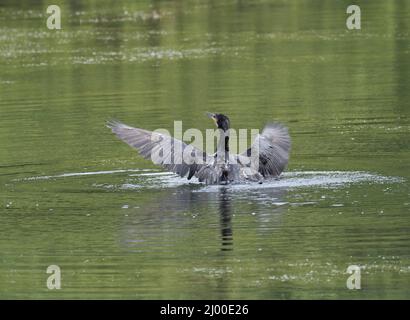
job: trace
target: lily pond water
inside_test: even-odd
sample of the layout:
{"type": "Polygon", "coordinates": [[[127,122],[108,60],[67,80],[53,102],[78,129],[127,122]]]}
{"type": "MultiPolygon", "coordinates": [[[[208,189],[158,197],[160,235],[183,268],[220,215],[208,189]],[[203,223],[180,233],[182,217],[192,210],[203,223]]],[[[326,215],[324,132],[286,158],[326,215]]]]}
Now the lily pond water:
{"type": "Polygon", "coordinates": [[[348,1],[238,1],[57,1],[61,9],[61,31],[46,28],[47,1],[0,1],[0,298],[35,299],[124,299],[406,299],[410,298],[410,18],[409,1],[357,1],[362,10],[362,30],[346,30],[348,1]],[[203,115],[205,111],[226,113],[233,128],[262,128],[267,121],[277,120],[288,126],[292,139],[291,163],[282,178],[263,183],[208,187],[193,180],[187,181],[157,168],[119,140],[104,125],[110,117],[150,130],[165,128],[172,132],[174,119],[182,121],[184,128],[213,129],[213,123],[203,115]],[[46,269],[53,264],[61,269],[61,290],[48,290],[46,269]],[[346,285],[349,265],[361,267],[361,290],[349,290],[346,285]]]}

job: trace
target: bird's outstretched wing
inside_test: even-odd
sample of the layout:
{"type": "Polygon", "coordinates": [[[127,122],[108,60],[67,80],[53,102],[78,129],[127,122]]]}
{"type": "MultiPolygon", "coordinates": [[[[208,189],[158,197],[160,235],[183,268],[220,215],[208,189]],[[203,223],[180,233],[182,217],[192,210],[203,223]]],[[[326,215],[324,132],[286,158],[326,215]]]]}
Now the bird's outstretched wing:
{"type": "Polygon", "coordinates": [[[160,133],[132,127],[117,121],[112,120],[107,122],[107,125],[117,137],[138,151],[144,158],[152,160],[154,164],[160,165],[182,177],[188,175],[187,178],[190,179],[200,171],[200,169],[213,160],[206,153],[196,148],[168,135],[160,133]]]}
{"type": "Polygon", "coordinates": [[[240,154],[239,157],[255,157],[259,158],[258,165],[258,171],[265,177],[273,176],[274,177],[278,177],[286,167],[288,163],[291,144],[290,136],[286,127],[279,123],[269,123],[264,128],[261,134],[257,135],[251,147],[247,149],[244,153],[240,154]]]}

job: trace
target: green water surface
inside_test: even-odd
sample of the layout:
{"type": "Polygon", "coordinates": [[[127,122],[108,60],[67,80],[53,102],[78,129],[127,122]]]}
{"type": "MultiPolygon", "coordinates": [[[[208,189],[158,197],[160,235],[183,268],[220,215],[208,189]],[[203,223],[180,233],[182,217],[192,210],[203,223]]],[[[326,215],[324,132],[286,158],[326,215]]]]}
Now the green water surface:
{"type": "Polygon", "coordinates": [[[0,0],[0,298],[149,299],[376,299],[410,299],[410,1],[356,1],[362,12],[361,30],[346,30],[346,8],[352,1],[274,0],[163,1],[55,0],[61,9],[62,30],[46,29],[48,1],[0,0]],[[164,174],[113,136],[103,123],[112,117],[149,130],[165,128],[172,132],[174,119],[183,121],[184,128],[212,129],[212,124],[203,114],[207,111],[227,113],[234,128],[259,128],[272,119],[288,125],[293,142],[289,168],[282,180],[258,186],[207,187],[164,174]],[[60,290],[49,290],[46,285],[48,265],[59,265],[62,277],[60,290]],[[346,286],[348,265],[361,266],[361,290],[349,290],[346,286]]]}

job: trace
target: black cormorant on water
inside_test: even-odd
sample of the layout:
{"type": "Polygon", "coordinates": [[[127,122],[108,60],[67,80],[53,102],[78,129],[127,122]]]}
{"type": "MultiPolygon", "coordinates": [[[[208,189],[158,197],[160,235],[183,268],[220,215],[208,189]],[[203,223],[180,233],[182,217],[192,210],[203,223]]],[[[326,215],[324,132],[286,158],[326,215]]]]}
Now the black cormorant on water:
{"type": "Polygon", "coordinates": [[[207,113],[208,117],[213,119],[220,133],[216,153],[211,155],[193,146],[165,134],[132,127],[116,121],[110,121],[106,124],[116,134],[118,138],[137,150],[144,158],[153,160],[154,164],[160,165],[182,177],[187,176],[188,180],[195,176],[201,182],[208,184],[223,184],[247,181],[253,181],[261,183],[264,179],[273,178],[278,178],[288,164],[291,143],[287,128],[278,123],[271,123],[266,125],[261,134],[257,135],[251,147],[241,154],[229,154],[229,134],[230,122],[228,117],[222,114],[212,113],[207,113]]]}

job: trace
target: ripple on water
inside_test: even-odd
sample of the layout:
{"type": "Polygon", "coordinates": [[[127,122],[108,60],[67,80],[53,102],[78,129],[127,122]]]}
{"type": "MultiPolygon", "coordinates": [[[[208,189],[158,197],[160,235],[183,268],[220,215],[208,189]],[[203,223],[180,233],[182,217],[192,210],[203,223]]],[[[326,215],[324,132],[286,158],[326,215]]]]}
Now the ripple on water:
{"type": "MultiPolygon", "coordinates": [[[[193,192],[216,192],[222,187],[227,188],[233,191],[259,190],[276,188],[283,189],[306,187],[318,187],[327,188],[366,182],[375,184],[394,183],[399,183],[405,180],[399,177],[391,177],[358,171],[294,171],[284,173],[279,180],[276,179],[266,180],[261,184],[251,182],[238,184],[232,184],[227,186],[213,185],[205,185],[194,178],[189,181],[174,174],[169,172],[160,172],[149,169],[120,169],[118,170],[112,170],[88,172],[62,173],[63,174],[30,177],[14,180],[18,181],[48,180],[97,175],[102,175],[127,174],[127,181],[121,184],[116,185],[110,184],[94,184],[95,187],[99,187],[111,189],[128,189],[155,188],[155,189],[194,185],[201,187],[193,189],[193,192]]],[[[343,206],[343,204],[335,203],[333,207],[343,206]]]]}

